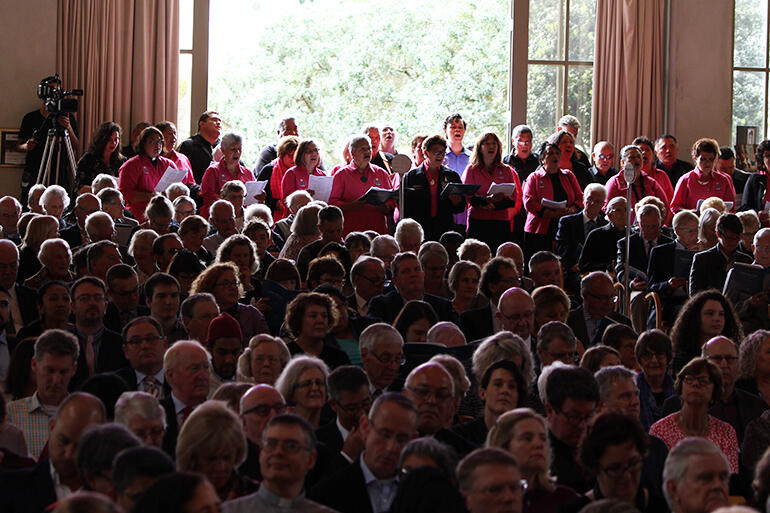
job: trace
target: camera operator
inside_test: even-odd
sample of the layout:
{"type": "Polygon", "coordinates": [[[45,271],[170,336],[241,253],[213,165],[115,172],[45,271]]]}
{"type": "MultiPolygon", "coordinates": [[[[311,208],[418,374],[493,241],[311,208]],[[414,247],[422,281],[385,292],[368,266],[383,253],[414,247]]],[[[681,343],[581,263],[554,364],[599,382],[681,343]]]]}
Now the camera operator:
{"type": "MultiPolygon", "coordinates": [[[[35,183],[39,172],[46,140],[50,126],[49,118],[50,114],[46,108],[46,99],[43,99],[40,108],[25,115],[20,126],[19,141],[25,141],[17,146],[18,151],[27,152],[25,166],[21,181],[21,195],[20,200],[22,204],[26,204],[29,190],[35,183]]],[[[78,153],[79,141],[77,134],[77,123],[72,113],[66,114],[62,113],[55,118],[57,125],[67,130],[76,158],[78,153]]],[[[71,178],[68,169],[66,150],[62,149],[61,155],[54,155],[54,159],[59,158],[59,181],[68,191],[71,184],[71,178]]],[[[54,79],[47,82],[48,86],[61,89],[61,82],[54,79]]],[[[51,169],[51,176],[55,176],[55,169],[51,169]]]]}

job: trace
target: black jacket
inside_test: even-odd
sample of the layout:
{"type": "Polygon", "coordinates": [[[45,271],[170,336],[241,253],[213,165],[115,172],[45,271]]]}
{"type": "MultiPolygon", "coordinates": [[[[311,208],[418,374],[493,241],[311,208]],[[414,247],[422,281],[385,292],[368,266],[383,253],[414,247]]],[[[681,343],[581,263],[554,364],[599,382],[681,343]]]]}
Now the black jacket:
{"type": "MultiPolygon", "coordinates": [[[[138,390],[136,371],[129,365],[121,368],[113,373],[120,377],[126,384],[129,391],[134,391],[138,390]]],[[[166,379],[164,379],[162,389],[162,397],[169,397],[171,393],[171,389],[170,385],[166,379]]]]}
{"type": "Polygon", "coordinates": [[[308,498],[343,513],[373,513],[372,508],[361,465],[361,457],[355,461],[310,489],[308,498]]]}
{"type": "Polygon", "coordinates": [[[162,448],[174,461],[176,457],[176,445],[179,432],[179,427],[177,421],[177,417],[174,403],[171,394],[169,394],[159,401],[165,411],[166,421],[166,427],[162,441],[162,448]]]}
{"type": "MultiPolygon", "coordinates": [[[[95,363],[95,373],[114,372],[123,367],[127,366],[128,362],[123,351],[123,343],[121,335],[111,330],[105,328],[100,341],[97,360],[95,363]]],[[[75,374],[70,382],[70,390],[76,390],[88,377],[88,367],[86,361],[85,351],[81,347],[75,374]]]]}
{"type": "Polygon", "coordinates": [[[584,273],[598,270],[601,271],[606,271],[612,268],[612,261],[617,257],[617,241],[625,237],[625,232],[616,230],[611,223],[607,224],[590,232],[587,237],[580,255],[578,262],[580,272],[584,273]]]}
{"type": "MultiPolygon", "coordinates": [[[[378,319],[391,325],[405,304],[404,299],[396,289],[390,292],[371,298],[368,312],[369,316],[378,319]]],[[[439,321],[445,321],[459,323],[458,318],[452,307],[452,303],[449,300],[428,294],[424,294],[423,300],[431,305],[438,317],[439,321]]]]}
{"type": "Polygon", "coordinates": [[[764,209],[765,197],[767,181],[767,175],[765,174],[753,173],[747,180],[743,192],[742,201],[739,210],[743,211],[750,210],[754,210],[757,212],[764,209]]]}
{"type": "MultiPolygon", "coordinates": [[[[583,211],[559,218],[556,240],[557,250],[560,257],[564,268],[568,269],[577,264],[585,242],[585,237],[583,217],[583,211]]],[[[601,212],[595,220],[596,224],[595,229],[603,226],[608,223],[601,212]]]]}
{"type": "Polygon", "coordinates": [[[402,185],[405,189],[404,198],[404,211],[401,217],[414,219],[421,225],[425,233],[425,240],[437,241],[443,233],[454,229],[453,214],[463,212],[467,206],[464,198],[458,205],[454,205],[447,197],[442,197],[441,193],[448,183],[462,183],[458,173],[442,165],[439,170],[437,183],[438,187],[437,196],[438,204],[436,217],[431,216],[432,194],[431,196],[429,181],[424,164],[406,173],[402,180],[402,185]]]}
{"type": "Polygon", "coordinates": [[[494,328],[491,303],[481,308],[467,311],[460,314],[460,321],[459,325],[465,336],[467,341],[471,341],[485,338],[493,334],[494,328]]]}
{"type": "MultiPolygon", "coordinates": [[[[694,257],[689,279],[689,291],[691,296],[703,290],[714,288],[720,291],[722,290],[726,279],[728,270],[727,268],[728,262],[723,254],[721,250],[721,242],[707,250],[697,253],[694,257]]],[[[733,258],[735,263],[739,263],[752,264],[753,258],[737,250],[735,250],[733,258]]]]}
{"type": "Polygon", "coordinates": [[[213,145],[197,133],[181,143],[178,149],[179,152],[187,156],[190,161],[192,168],[194,177],[197,184],[201,183],[203,175],[213,159],[212,155],[214,147],[220,142],[216,141],[213,145]]]}
{"type": "Polygon", "coordinates": [[[624,315],[617,312],[612,312],[601,321],[595,337],[590,340],[588,333],[584,315],[583,304],[575,309],[571,310],[568,317],[567,324],[572,330],[576,337],[583,343],[586,348],[600,343],[604,332],[609,325],[616,324],[624,324],[632,328],[631,320],[624,315]]]}
{"type": "Polygon", "coordinates": [[[4,513],[41,513],[57,500],[55,489],[49,466],[50,461],[48,457],[40,460],[34,468],[10,471],[0,473],[0,510],[4,513]]]}
{"type": "MultiPolygon", "coordinates": [[[[640,232],[631,233],[630,241],[629,256],[630,265],[635,268],[644,273],[648,270],[649,258],[645,249],[645,243],[640,232]]],[[[625,267],[625,236],[617,241],[616,270],[617,280],[622,283],[624,279],[625,267]]],[[[673,242],[672,239],[660,233],[658,237],[656,246],[673,242]]],[[[632,272],[631,278],[634,277],[632,272]]]]}
{"type": "Polygon", "coordinates": [[[344,441],[340,432],[337,426],[336,417],[334,420],[318,428],[315,432],[317,440],[324,443],[331,451],[340,452],[344,444],[344,441]]]}

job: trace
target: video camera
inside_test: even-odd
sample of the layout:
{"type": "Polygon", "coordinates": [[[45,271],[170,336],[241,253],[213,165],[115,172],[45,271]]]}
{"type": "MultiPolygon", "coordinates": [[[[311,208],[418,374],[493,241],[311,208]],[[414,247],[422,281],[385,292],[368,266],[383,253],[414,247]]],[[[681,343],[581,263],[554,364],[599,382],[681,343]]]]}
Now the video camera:
{"type": "Polygon", "coordinates": [[[64,113],[73,113],[78,111],[78,100],[75,98],[66,98],[69,96],[83,96],[83,89],[74,89],[70,91],[66,91],[61,88],[62,81],[57,73],[55,75],[47,77],[41,80],[37,88],[37,95],[40,99],[45,101],[45,107],[48,112],[52,114],[57,115],[64,113]]]}

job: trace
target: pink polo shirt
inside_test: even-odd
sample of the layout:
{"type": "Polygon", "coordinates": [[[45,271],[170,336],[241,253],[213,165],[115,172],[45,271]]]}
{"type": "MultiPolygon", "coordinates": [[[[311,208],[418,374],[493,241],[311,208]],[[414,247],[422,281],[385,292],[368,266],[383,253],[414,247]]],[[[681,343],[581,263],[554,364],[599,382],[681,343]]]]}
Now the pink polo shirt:
{"type": "Polygon", "coordinates": [[[466,184],[472,184],[481,186],[474,196],[486,196],[489,189],[493,182],[498,184],[503,183],[514,183],[516,188],[514,195],[511,199],[515,200],[515,206],[508,209],[492,210],[469,206],[469,218],[481,220],[507,220],[515,215],[521,210],[522,204],[523,193],[518,174],[514,172],[513,168],[503,163],[498,163],[491,173],[486,170],[483,165],[468,166],[463,173],[463,182],[466,184]]]}
{"type": "MultiPolygon", "coordinates": [[[[671,201],[671,208],[675,212],[685,209],[695,209],[697,205],[698,200],[704,200],[710,197],[718,197],[727,202],[735,202],[735,192],[731,177],[717,170],[712,170],[710,177],[706,179],[700,170],[696,168],[682,176],[678,181],[674,195],[671,201]]],[[[733,204],[733,212],[736,206],[733,204]]]]}
{"type": "Polygon", "coordinates": [[[166,158],[168,158],[175,164],[174,168],[182,170],[183,169],[192,171],[192,167],[190,162],[187,156],[177,151],[173,150],[171,156],[166,158]]]}
{"type": "MultiPolygon", "coordinates": [[[[332,189],[329,204],[341,207],[345,203],[357,200],[362,196],[372,187],[390,189],[392,184],[390,175],[383,169],[375,165],[370,164],[363,176],[366,180],[362,181],[362,175],[355,167],[353,162],[339,169],[334,176],[332,189]]],[[[387,218],[372,205],[366,204],[359,210],[345,212],[344,229],[344,236],[353,231],[374,230],[381,234],[387,233],[387,218]]]]}
{"type": "MultiPolygon", "coordinates": [[[[140,223],[146,221],[144,214],[148,201],[134,201],[135,192],[153,192],[160,179],[168,168],[176,168],[173,161],[159,156],[155,166],[149,158],[143,155],[137,155],[124,162],[119,171],[118,187],[127,204],[127,208],[140,223]]],[[[192,171],[190,169],[182,182],[187,185],[195,184],[192,171]]]]}
{"type": "Polygon", "coordinates": [[[655,180],[661,188],[665,194],[667,199],[664,203],[667,205],[669,205],[674,195],[674,189],[669,177],[663,170],[657,168],[653,168],[649,174],[644,175],[655,180]]]}
{"type": "MultiPolygon", "coordinates": [[[[282,198],[285,204],[285,199],[292,193],[297,190],[307,190],[309,183],[309,174],[307,168],[303,165],[291,167],[284,175],[281,186],[282,198]]],[[[327,176],[320,167],[313,170],[313,176],[327,176]]]]}
{"type": "Polygon", "coordinates": [[[239,168],[235,175],[228,170],[224,160],[212,162],[210,166],[205,170],[201,183],[201,195],[204,201],[199,214],[206,219],[208,219],[210,206],[216,200],[221,198],[221,192],[222,188],[227,181],[238,180],[244,183],[255,180],[254,174],[248,168],[239,165],[239,168]]]}
{"type": "MultiPolygon", "coordinates": [[[[668,207],[668,198],[660,185],[653,179],[646,175],[640,173],[640,178],[635,181],[632,187],[631,202],[631,215],[632,223],[635,219],[634,207],[638,201],[647,196],[654,196],[658,198],[668,207]]],[[[606,184],[607,192],[607,197],[603,209],[606,210],[610,201],[614,198],[620,196],[626,199],[627,195],[628,187],[621,170],[621,172],[611,178],[606,184]]],[[[664,221],[669,219],[670,212],[666,211],[663,216],[664,221]]]]}

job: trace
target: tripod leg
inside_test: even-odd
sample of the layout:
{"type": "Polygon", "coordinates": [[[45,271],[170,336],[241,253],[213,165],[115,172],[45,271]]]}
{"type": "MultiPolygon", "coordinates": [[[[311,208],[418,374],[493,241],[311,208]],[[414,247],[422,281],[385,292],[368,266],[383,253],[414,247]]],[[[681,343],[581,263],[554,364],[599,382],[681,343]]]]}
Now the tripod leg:
{"type": "Polygon", "coordinates": [[[44,175],[41,183],[45,185],[50,185],[50,174],[51,166],[55,149],[54,148],[55,143],[53,135],[49,135],[50,141],[50,146],[48,151],[48,155],[46,161],[46,165],[44,175]]]}
{"type": "Polygon", "coordinates": [[[38,174],[35,183],[44,183],[42,180],[44,179],[47,163],[49,159],[49,155],[52,147],[52,138],[49,133],[47,136],[43,154],[42,156],[38,174]]]}
{"type": "Polygon", "coordinates": [[[76,166],[75,159],[70,137],[68,131],[65,131],[64,138],[64,146],[66,151],[66,155],[68,159],[69,166],[70,172],[69,176],[71,180],[70,186],[74,188],[76,175],[75,174],[76,166]]]}

